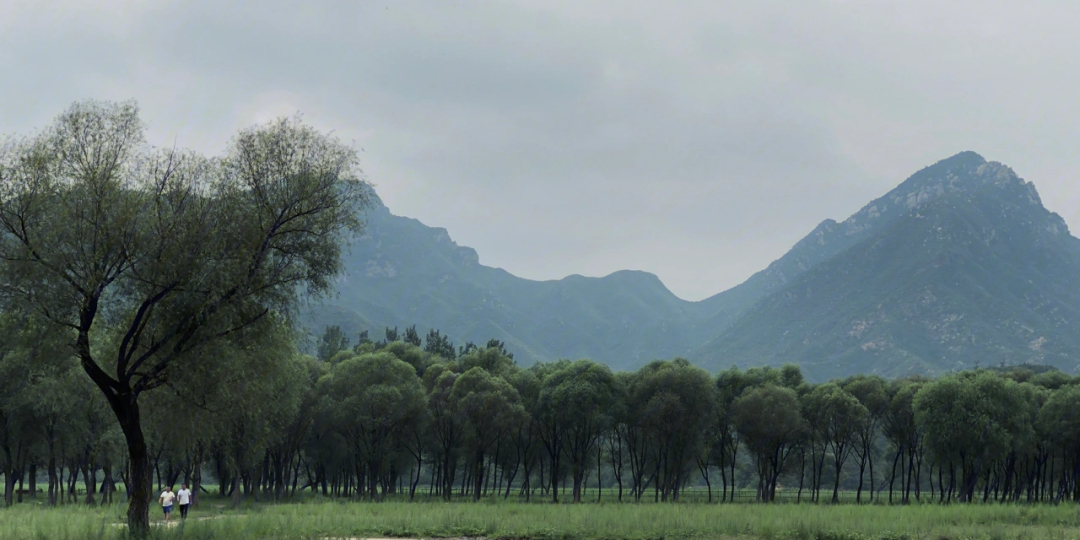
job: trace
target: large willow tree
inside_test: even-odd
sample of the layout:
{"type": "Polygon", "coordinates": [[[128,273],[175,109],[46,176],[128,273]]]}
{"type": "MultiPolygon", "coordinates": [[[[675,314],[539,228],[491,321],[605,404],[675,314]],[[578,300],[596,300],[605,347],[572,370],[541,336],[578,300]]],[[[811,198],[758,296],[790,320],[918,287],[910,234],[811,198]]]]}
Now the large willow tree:
{"type": "Polygon", "coordinates": [[[128,523],[133,533],[142,536],[149,528],[148,508],[152,498],[151,472],[140,411],[140,395],[200,371],[200,363],[228,361],[202,352],[207,346],[274,317],[287,316],[303,294],[327,292],[339,267],[342,242],[361,227],[357,212],[367,203],[367,190],[361,178],[355,151],[291,118],[239,132],[221,158],[208,159],[193,153],[152,148],[144,141],[144,127],[134,103],[83,102],[73,105],[37,136],[7,141],[0,154],[0,281],[7,310],[33,310],[63,330],[84,371],[105,396],[123,431],[130,459],[128,523]]]}

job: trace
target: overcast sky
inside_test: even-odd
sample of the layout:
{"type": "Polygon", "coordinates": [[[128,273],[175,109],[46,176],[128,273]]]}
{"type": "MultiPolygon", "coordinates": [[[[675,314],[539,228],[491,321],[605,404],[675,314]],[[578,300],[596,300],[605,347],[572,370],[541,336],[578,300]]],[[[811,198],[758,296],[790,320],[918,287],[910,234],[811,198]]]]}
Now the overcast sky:
{"type": "Polygon", "coordinates": [[[636,2],[622,1],[403,1],[199,2],[0,0],[0,132],[32,132],[78,99],[138,100],[153,143],[217,153],[237,129],[299,111],[311,124],[361,146],[364,171],[392,212],[448,229],[457,243],[477,248],[482,262],[536,280],[575,274],[598,276],[626,268],[654,272],[680,297],[698,300],[737,284],[778,257],[826,217],[841,220],[922,167],[966,149],[1007,164],[1036,185],[1046,206],[1080,229],[1080,2],[902,0],[636,2]]]}

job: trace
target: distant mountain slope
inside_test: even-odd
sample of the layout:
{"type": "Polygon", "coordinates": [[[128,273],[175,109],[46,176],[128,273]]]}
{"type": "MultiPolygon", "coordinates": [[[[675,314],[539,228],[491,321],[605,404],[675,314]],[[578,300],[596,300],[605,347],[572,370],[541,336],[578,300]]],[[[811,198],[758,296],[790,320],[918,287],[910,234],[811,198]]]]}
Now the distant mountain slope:
{"type": "Polygon", "coordinates": [[[807,270],[879,232],[884,227],[913,208],[947,192],[953,192],[965,188],[960,179],[970,175],[986,161],[974,152],[963,152],[918,171],[885,195],[871,202],[841,223],[827,218],[780,258],[739,285],[702,301],[702,309],[709,315],[703,326],[719,330],[727,327],[740,315],[757,301],[778,290],[807,270]]]}
{"type": "Polygon", "coordinates": [[[475,250],[455,244],[445,229],[428,227],[416,220],[392,215],[379,201],[368,215],[365,236],[354,242],[335,298],[309,308],[303,322],[317,335],[327,324],[339,324],[350,336],[365,328],[378,338],[383,328],[416,324],[422,333],[436,327],[460,344],[500,338],[522,362],[590,357],[618,369],[634,369],[653,359],[684,356],[712,370],[728,367],[797,362],[816,380],[863,371],[892,375],[939,372],[982,364],[1038,362],[1075,370],[1080,356],[1080,241],[1070,235],[1062,218],[1044,209],[1033,186],[999,163],[987,162],[975,152],[964,152],[922,169],[842,222],[824,220],[786,254],[738,286],[697,303],[678,299],[651,273],[624,270],[598,279],[573,275],[560,280],[532,281],[481,264],[475,250]]]}
{"type": "Polygon", "coordinates": [[[435,327],[461,345],[468,340],[480,343],[492,338],[502,339],[521,362],[562,358],[594,358],[617,368],[632,369],[658,357],[686,353],[701,340],[688,325],[701,319],[699,305],[679,299],[667,289],[655,275],[637,271],[620,271],[598,279],[574,275],[560,280],[538,281],[519,278],[501,269],[481,265],[475,250],[455,244],[445,229],[428,227],[414,219],[392,215],[380,201],[368,214],[365,235],[354,243],[346,257],[347,274],[338,281],[338,296],[308,309],[302,320],[317,335],[326,325],[337,324],[351,337],[364,328],[379,338],[383,328],[416,324],[421,333],[435,327]]]}
{"type": "MultiPolygon", "coordinates": [[[[1026,362],[1045,363],[1073,371],[1080,357],[1080,241],[1070,235],[1062,218],[1043,208],[1034,187],[1000,164],[985,162],[968,152],[924,170],[883,199],[893,208],[904,208],[892,219],[872,229],[872,235],[856,233],[861,241],[807,270],[770,295],[692,355],[702,366],[715,369],[735,363],[744,365],[798,363],[811,378],[822,379],[863,371],[891,376],[1026,362]]],[[[873,204],[859,213],[873,215],[873,204]]]]}

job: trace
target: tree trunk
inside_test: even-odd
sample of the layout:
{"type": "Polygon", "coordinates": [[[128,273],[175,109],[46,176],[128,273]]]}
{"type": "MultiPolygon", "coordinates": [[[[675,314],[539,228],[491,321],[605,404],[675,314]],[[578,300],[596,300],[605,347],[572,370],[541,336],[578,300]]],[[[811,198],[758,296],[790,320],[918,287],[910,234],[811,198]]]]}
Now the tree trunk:
{"type": "MultiPolygon", "coordinates": [[[[597,445],[597,483],[598,491],[597,502],[601,502],[602,498],[602,444],[598,440],[597,445]]],[[[711,498],[711,490],[710,492],[710,500],[711,498]]]]}
{"type": "MultiPolygon", "coordinates": [[[[872,503],[874,502],[875,496],[877,489],[874,479],[874,469],[872,456],[871,456],[868,463],[869,469],[870,492],[869,493],[869,502],[872,503]]],[[[868,453],[869,456],[869,450],[868,453]]]]}
{"type": "Polygon", "coordinates": [[[200,492],[202,487],[201,477],[202,459],[201,442],[200,447],[197,453],[191,476],[191,493],[190,508],[196,507],[201,496],[200,492]]]}
{"type": "Polygon", "coordinates": [[[92,464],[86,463],[83,468],[83,472],[84,484],[86,488],[84,503],[88,505],[92,505],[95,504],[96,485],[96,464],[92,464]]]}
{"type": "Polygon", "coordinates": [[[805,448],[800,448],[800,471],[798,489],[797,494],[796,503],[801,503],[801,495],[803,491],[804,487],[805,469],[805,448]]]}
{"type": "Polygon", "coordinates": [[[835,470],[834,479],[834,489],[832,494],[831,503],[834,504],[839,504],[839,499],[838,494],[840,479],[840,469],[838,466],[835,470]]]}
{"type": "Polygon", "coordinates": [[[28,481],[29,497],[35,499],[37,498],[37,463],[31,463],[28,467],[28,481]]]}
{"type": "Polygon", "coordinates": [[[863,489],[864,481],[864,477],[866,464],[866,460],[865,456],[860,457],[859,468],[859,478],[856,497],[856,504],[861,504],[861,497],[863,489]]]}
{"type": "Polygon", "coordinates": [[[572,490],[572,501],[575,503],[580,503],[581,501],[582,486],[584,481],[584,473],[585,475],[584,467],[579,464],[575,463],[573,467],[572,474],[573,487],[572,490]]]}
{"type": "Polygon", "coordinates": [[[894,484],[896,476],[896,468],[899,461],[902,450],[902,447],[898,447],[894,459],[891,473],[889,483],[889,488],[888,503],[891,505],[893,502],[893,498],[894,484]]]}
{"type": "Polygon", "coordinates": [[[484,467],[484,461],[482,452],[476,455],[476,461],[474,466],[475,470],[474,475],[475,481],[473,493],[473,501],[479,501],[481,496],[481,491],[483,487],[486,475],[486,471],[484,467]]]}
{"type": "Polygon", "coordinates": [[[56,461],[51,448],[52,444],[50,442],[50,453],[49,460],[47,465],[49,482],[48,501],[48,506],[56,506],[58,503],[59,482],[56,469],[56,461]]]}
{"type": "Polygon", "coordinates": [[[141,425],[140,412],[135,396],[128,393],[110,396],[109,402],[119,422],[126,441],[129,457],[129,464],[128,507],[127,516],[129,530],[133,537],[140,538],[147,536],[149,529],[149,506],[152,499],[152,473],[149,454],[141,425]]]}
{"type": "Polygon", "coordinates": [[[552,503],[559,503],[558,499],[559,461],[558,454],[556,453],[551,456],[551,472],[550,485],[552,492],[552,503]]]}
{"type": "Polygon", "coordinates": [[[6,507],[10,507],[14,505],[14,496],[16,481],[16,476],[14,473],[14,469],[10,464],[4,472],[5,479],[4,494],[4,502],[6,507]]]}
{"type": "Polygon", "coordinates": [[[421,457],[417,459],[416,472],[415,478],[413,478],[410,471],[410,481],[409,499],[414,500],[417,487],[419,483],[422,470],[422,453],[421,457]]]}
{"type": "Polygon", "coordinates": [[[14,459],[12,455],[11,449],[9,444],[5,444],[0,447],[3,451],[4,455],[4,468],[0,473],[3,473],[5,479],[4,492],[4,506],[9,507],[13,506],[14,502],[15,478],[14,469],[14,459]]]}

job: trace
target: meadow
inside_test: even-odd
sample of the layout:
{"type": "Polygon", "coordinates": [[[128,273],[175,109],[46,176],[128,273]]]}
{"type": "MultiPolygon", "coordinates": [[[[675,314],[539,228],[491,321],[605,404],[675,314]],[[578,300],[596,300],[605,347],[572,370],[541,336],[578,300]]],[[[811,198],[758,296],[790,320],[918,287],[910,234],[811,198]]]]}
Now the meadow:
{"type": "MultiPolygon", "coordinates": [[[[234,510],[222,501],[207,498],[184,524],[163,527],[160,512],[152,513],[153,538],[264,540],[354,538],[469,538],[560,540],[659,540],[747,538],[769,540],[843,540],[1080,539],[1080,510],[1074,505],[951,505],[919,504],[904,506],[869,505],[755,504],[658,504],[644,503],[528,504],[517,502],[394,502],[372,503],[317,500],[283,504],[246,504],[234,510]]],[[[85,539],[121,539],[127,536],[123,525],[125,506],[88,507],[77,505],[48,508],[33,502],[0,510],[0,539],[80,540],[85,539]]]]}

